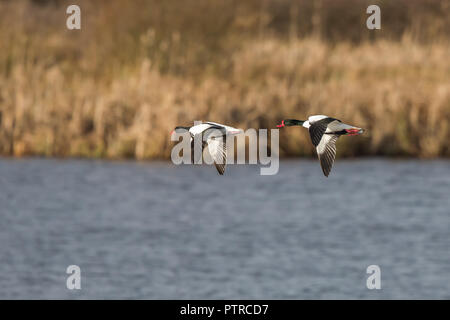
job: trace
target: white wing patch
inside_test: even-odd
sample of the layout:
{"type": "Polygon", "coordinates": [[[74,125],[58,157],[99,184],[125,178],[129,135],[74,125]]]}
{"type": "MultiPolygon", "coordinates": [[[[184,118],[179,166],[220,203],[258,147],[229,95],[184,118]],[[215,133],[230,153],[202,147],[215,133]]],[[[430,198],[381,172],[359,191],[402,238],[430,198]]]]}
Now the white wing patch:
{"type": "Polygon", "coordinates": [[[225,141],[222,141],[226,138],[218,137],[216,138],[212,137],[208,139],[207,140],[208,150],[220,175],[223,175],[225,171],[227,156],[226,145],[225,141]]]}

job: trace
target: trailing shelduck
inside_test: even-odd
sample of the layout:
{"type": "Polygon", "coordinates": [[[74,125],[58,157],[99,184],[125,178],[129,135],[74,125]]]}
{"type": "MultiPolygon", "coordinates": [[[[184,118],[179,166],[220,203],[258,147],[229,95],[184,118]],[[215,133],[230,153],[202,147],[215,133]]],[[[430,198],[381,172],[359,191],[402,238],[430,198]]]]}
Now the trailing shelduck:
{"type": "Polygon", "coordinates": [[[223,175],[225,171],[227,154],[226,143],[226,138],[227,136],[239,134],[243,132],[242,130],[214,122],[204,122],[190,127],[178,126],[173,130],[179,134],[188,131],[190,134],[192,163],[195,163],[194,156],[194,144],[196,136],[200,135],[198,141],[202,141],[202,154],[206,147],[211,156],[217,170],[220,175],[223,175]]]}

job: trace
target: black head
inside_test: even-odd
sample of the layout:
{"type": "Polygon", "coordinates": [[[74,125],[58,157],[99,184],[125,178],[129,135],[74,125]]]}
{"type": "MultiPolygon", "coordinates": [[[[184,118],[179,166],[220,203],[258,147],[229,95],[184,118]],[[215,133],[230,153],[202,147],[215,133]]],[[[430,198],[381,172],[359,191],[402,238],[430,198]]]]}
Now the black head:
{"type": "Polygon", "coordinates": [[[305,121],[292,119],[286,119],[281,121],[283,122],[279,125],[276,126],[280,128],[282,128],[280,127],[289,126],[302,126],[305,121]]]}

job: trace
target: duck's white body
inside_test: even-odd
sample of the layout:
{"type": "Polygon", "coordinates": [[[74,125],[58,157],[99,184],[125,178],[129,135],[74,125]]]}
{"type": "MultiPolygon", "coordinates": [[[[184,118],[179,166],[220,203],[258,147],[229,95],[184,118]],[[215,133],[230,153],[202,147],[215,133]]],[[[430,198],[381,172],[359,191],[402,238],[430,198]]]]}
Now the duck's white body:
{"type": "Polygon", "coordinates": [[[313,124],[320,121],[320,120],[329,119],[334,119],[335,121],[329,123],[327,126],[325,133],[328,133],[341,130],[350,129],[354,129],[355,127],[341,122],[340,120],[329,117],[325,115],[314,115],[309,117],[308,116],[308,120],[304,122],[302,126],[309,129],[311,126],[313,124]]]}
{"type": "Polygon", "coordinates": [[[189,129],[189,132],[193,135],[200,134],[204,132],[206,130],[211,128],[222,129],[225,131],[226,135],[235,135],[243,132],[242,131],[242,130],[234,128],[230,126],[225,125],[213,122],[206,122],[193,126],[189,129]]]}

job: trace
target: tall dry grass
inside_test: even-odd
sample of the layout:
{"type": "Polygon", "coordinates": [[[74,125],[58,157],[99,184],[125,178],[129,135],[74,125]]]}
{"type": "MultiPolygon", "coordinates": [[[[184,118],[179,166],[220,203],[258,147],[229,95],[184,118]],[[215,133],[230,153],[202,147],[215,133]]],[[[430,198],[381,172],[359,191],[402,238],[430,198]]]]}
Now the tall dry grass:
{"type": "MultiPolygon", "coordinates": [[[[449,1],[430,1],[426,6],[416,1],[408,2],[405,12],[389,3],[394,12],[383,12],[383,29],[372,35],[364,26],[365,13],[364,0],[354,9],[355,1],[318,1],[312,7],[308,1],[249,1],[136,1],[131,2],[115,1],[79,1],[82,8],[82,31],[65,30],[65,1],[0,1],[0,154],[17,156],[30,155],[98,157],[151,159],[169,157],[171,146],[169,134],[175,125],[189,125],[195,120],[212,120],[243,128],[273,128],[282,118],[293,117],[301,119],[311,114],[327,114],[368,129],[366,136],[339,140],[339,155],[398,155],[427,157],[450,156],[450,46],[445,29],[449,1]],[[339,20],[334,28],[329,24],[338,18],[332,12],[349,15],[347,24],[339,20]],[[418,27],[424,20],[431,23],[422,29],[418,27]],[[393,18],[403,16],[404,26],[393,18]],[[316,20],[306,17],[307,10],[316,20]],[[360,24],[355,31],[354,20],[360,24]]],[[[280,136],[281,153],[285,155],[313,155],[313,150],[307,133],[300,130],[284,130],[280,136]]]]}

